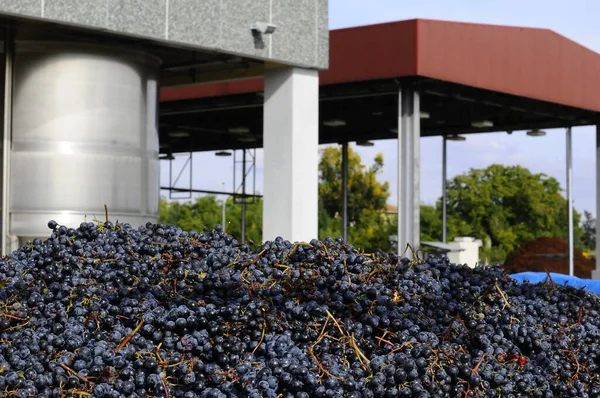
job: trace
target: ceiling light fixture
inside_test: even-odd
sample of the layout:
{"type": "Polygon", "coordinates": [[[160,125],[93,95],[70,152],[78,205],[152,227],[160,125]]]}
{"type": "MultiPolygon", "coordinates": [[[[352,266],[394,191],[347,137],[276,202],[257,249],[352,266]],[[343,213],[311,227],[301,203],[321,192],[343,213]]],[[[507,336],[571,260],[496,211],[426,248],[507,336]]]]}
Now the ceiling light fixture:
{"type": "Polygon", "coordinates": [[[466,137],[457,135],[458,134],[453,134],[445,137],[446,140],[449,141],[465,141],[466,139],[466,137]]]}
{"type": "Polygon", "coordinates": [[[420,118],[423,119],[429,119],[430,117],[430,113],[426,112],[422,112],[424,111],[420,112],[420,118]]]}
{"type": "Polygon", "coordinates": [[[526,134],[529,136],[536,137],[545,136],[546,134],[546,132],[542,130],[537,129],[533,129],[529,131],[528,130],[526,134]]]}
{"type": "Polygon", "coordinates": [[[370,141],[356,141],[356,144],[357,146],[370,147],[374,146],[374,143],[370,141]]]}
{"type": "Polygon", "coordinates": [[[472,127],[481,128],[489,127],[493,127],[493,122],[488,120],[482,120],[480,121],[474,121],[471,123],[472,127]]]}
{"type": "Polygon", "coordinates": [[[224,157],[230,156],[232,155],[231,152],[227,151],[219,151],[215,153],[215,156],[224,157]]]}
{"type": "Polygon", "coordinates": [[[339,119],[334,119],[330,120],[327,120],[323,122],[324,125],[330,127],[339,127],[344,126],[346,125],[346,121],[339,119]]]}
{"type": "Polygon", "coordinates": [[[169,132],[169,136],[173,138],[182,138],[189,137],[189,132],[183,131],[171,131],[173,132],[169,132]]]}
{"type": "Polygon", "coordinates": [[[250,129],[247,127],[240,126],[238,127],[233,127],[228,129],[229,134],[230,133],[237,134],[245,134],[250,132],[250,129]]]}

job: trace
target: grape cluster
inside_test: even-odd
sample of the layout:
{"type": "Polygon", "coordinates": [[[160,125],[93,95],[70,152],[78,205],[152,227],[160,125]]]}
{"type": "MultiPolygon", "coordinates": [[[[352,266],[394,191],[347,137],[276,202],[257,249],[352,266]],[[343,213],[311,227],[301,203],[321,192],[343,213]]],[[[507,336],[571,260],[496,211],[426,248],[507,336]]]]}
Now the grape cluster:
{"type": "Polygon", "coordinates": [[[600,298],[585,291],[548,283],[519,285],[498,267],[472,268],[450,264],[444,258],[415,261],[385,253],[365,254],[339,239],[294,243],[279,239],[251,248],[238,242],[219,227],[201,232],[187,232],[172,226],[151,223],[136,229],[127,224],[83,223],[77,229],[50,222],[51,235],[47,240],[36,239],[0,261],[0,397],[250,397],[255,398],[354,397],[600,397],[600,298]]]}

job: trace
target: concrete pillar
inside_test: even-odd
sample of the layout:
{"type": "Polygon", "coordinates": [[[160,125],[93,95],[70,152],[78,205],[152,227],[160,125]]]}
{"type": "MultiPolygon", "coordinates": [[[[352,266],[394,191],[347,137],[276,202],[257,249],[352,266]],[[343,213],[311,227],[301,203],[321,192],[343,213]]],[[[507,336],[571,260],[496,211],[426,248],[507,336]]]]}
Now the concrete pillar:
{"type": "MultiPolygon", "coordinates": [[[[420,243],[420,124],[420,104],[418,92],[408,88],[402,88],[399,93],[398,100],[398,252],[402,255],[409,244],[415,250],[419,249],[420,243]]],[[[405,253],[407,257],[412,258],[410,250],[405,253]]]]}
{"type": "Polygon", "coordinates": [[[600,280],[600,256],[597,251],[600,249],[600,125],[597,125],[596,128],[596,238],[596,269],[592,273],[591,277],[596,280],[600,280]]]}
{"type": "Polygon", "coordinates": [[[319,71],[300,68],[282,68],[265,71],[264,135],[264,190],[263,217],[263,240],[273,240],[278,236],[291,241],[307,241],[318,237],[318,163],[319,159],[318,144],[319,127],[318,122],[319,96],[319,71]]]}

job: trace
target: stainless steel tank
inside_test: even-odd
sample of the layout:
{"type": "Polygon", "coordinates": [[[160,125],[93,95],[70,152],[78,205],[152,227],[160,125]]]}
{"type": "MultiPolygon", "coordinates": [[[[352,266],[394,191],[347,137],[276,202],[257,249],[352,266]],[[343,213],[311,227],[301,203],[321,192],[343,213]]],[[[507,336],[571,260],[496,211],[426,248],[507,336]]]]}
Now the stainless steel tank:
{"type": "Polygon", "coordinates": [[[17,42],[15,48],[13,102],[12,148],[10,158],[10,231],[13,236],[24,238],[48,236],[47,222],[52,218],[61,224],[76,227],[83,221],[104,220],[104,204],[108,207],[110,220],[130,223],[135,226],[157,220],[159,211],[158,106],[159,91],[158,82],[159,60],[147,54],[73,43],[17,42]]]}

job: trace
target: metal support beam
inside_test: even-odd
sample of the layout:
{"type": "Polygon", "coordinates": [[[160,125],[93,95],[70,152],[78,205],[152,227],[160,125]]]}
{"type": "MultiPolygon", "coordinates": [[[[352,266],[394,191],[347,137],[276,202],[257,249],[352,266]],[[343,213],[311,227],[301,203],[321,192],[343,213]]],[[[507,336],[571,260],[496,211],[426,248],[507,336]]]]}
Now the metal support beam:
{"type": "Polygon", "coordinates": [[[566,131],[566,161],[567,183],[568,220],[568,251],[569,249],[568,257],[569,275],[574,277],[574,228],[573,201],[572,178],[573,173],[572,166],[572,130],[570,126],[566,131]]]}
{"type": "Polygon", "coordinates": [[[244,173],[243,171],[242,186],[242,193],[241,214],[241,240],[242,244],[246,244],[246,208],[247,204],[246,191],[246,150],[243,150],[243,157],[242,161],[243,167],[244,173]]]}
{"type": "Polygon", "coordinates": [[[406,257],[413,258],[409,250],[404,253],[409,244],[416,252],[420,246],[420,123],[420,106],[419,93],[409,88],[403,88],[399,91],[398,100],[398,233],[397,238],[399,255],[405,253],[406,257]]]}
{"type": "MultiPolygon", "coordinates": [[[[223,229],[226,229],[226,209],[227,199],[226,195],[223,199],[222,206],[222,224],[223,229]]],[[[225,182],[222,182],[222,186],[225,187],[225,182]]]]}
{"type": "Polygon", "coordinates": [[[1,254],[4,256],[9,254],[11,244],[10,239],[11,232],[10,227],[10,160],[12,137],[12,105],[13,71],[14,47],[11,27],[9,26],[5,31],[4,48],[5,60],[4,95],[3,136],[2,147],[2,204],[1,227],[2,238],[1,241],[1,254]]]}
{"type": "Polygon", "coordinates": [[[600,250],[600,125],[596,125],[596,231],[595,238],[596,246],[595,244],[596,254],[596,267],[592,274],[592,279],[600,280],[600,256],[597,251],[600,250]]]}
{"type": "Polygon", "coordinates": [[[349,182],[348,173],[348,156],[349,158],[348,149],[348,142],[344,142],[342,145],[342,237],[345,242],[349,241],[348,240],[348,180],[349,182]]]}
{"type": "MultiPolygon", "coordinates": [[[[214,195],[227,195],[236,198],[241,198],[243,194],[235,192],[219,191],[211,190],[193,189],[181,188],[162,186],[159,190],[165,191],[188,192],[205,194],[214,195]]],[[[246,194],[245,196],[248,198],[260,198],[263,196],[259,194],[246,194]]]]}
{"type": "Polygon", "coordinates": [[[173,73],[164,77],[161,81],[161,86],[168,88],[171,90],[176,90],[182,87],[186,88],[192,85],[197,85],[209,83],[216,83],[229,82],[239,80],[245,80],[255,78],[259,78],[263,76],[266,66],[262,63],[243,63],[215,65],[213,68],[207,68],[195,70],[193,68],[188,72],[173,73]]]}
{"type": "Polygon", "coordinates": [[[193,171],[193,153],[194,152],[190,151],[188,157],[175,178],[174,177],[174,170],[173,163],[175,159],[173,158],[169,159],[169,187],[176,188],[182,188],[169,190],[169,199],[173,200],[188,199],[192,199],[193,171]],[[188,187],[190,188],[176,187],[184,173],[189,167],[189,176],[188,187]],[[175,195],[175,193],[183,193],[186,195],[175,195]]]}
{"type": "Polygon", "coordinates": [[[265,74],[264,135],[264,170],[263,241],[271,241],[279,236],[290,241],[307,241],[318,237],[318,206],[319,116],[319,71],[293,67],[291,68],[267,70],[265,74]]]}
{"type": "Polygon", "coordinates": [[[442,242],[447,244],[447,141],[446,136],[443,136],[442,159],[442,242]]]}

